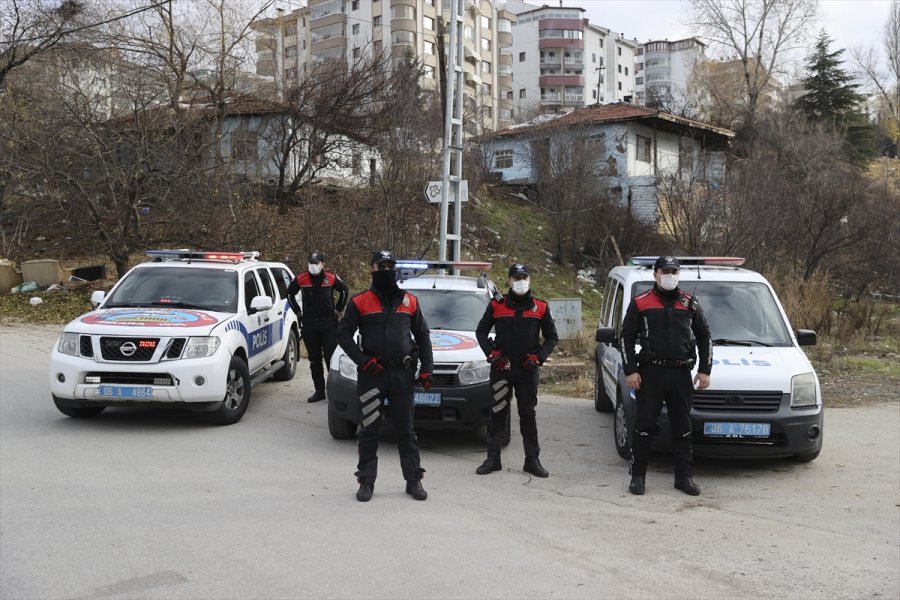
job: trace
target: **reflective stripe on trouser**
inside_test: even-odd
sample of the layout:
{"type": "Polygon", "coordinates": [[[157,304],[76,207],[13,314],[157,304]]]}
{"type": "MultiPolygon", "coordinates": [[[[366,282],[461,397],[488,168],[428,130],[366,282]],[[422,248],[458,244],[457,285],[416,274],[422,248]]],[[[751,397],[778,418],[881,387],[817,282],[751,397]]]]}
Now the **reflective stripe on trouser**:
{"type": "Polygon", "coordinates": [[[520,423],[520,428],[526,458],[537,458],[540,452],[535,409],[537,402],[538,370],[527,371],[519,365],[513,363],[509,371],[491,371],[490,388],[493,395],[493,401],[488,431],[488,455],[499,457],[505,433],[505,426],[511,398],[514,391],[520,423]]]}
{"type": "Polygon", "coordinates": [[[657,423],[664,401],[666,405],[671,431],[671,443],[674,462],[675,478],[680,479],[693,476],[692,447],[692,437],[690,413],[692,402],[693,387],[690,370],[686,368],[641,366],[639,370],[641,377],[641,387],[636,393],[636,410],[635,429],[632,441],[631,475],[645,476],[653,442],[652,437],[657,429],[657,423]]]}
{"type": "Polygon", "coordinates": [[[377,476],[377,465],[378,435],[385,409],[383,400],[387,397],[390,405],[388,409],[397,438],[398,451],[404,479],[412,481],[421,479],[424,471],[421,467],[418,443],[413,426],[414,407],[413,402],[414,380],[414,368],[386,368],[379,376],[373,377],[364,373],[358,373],[357,388],[361,404],[362,420],[358,439],[359,461],[356,476],[360,482],[374,482],[377,476]]]}

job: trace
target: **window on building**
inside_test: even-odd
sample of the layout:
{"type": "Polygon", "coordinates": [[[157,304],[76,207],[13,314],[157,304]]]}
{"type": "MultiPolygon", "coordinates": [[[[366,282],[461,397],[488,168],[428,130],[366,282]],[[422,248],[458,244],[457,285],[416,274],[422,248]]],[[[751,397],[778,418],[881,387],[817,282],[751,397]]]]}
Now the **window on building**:
{"type": "Polygon", "coordinates": [[[639,161],[649,163],[651,162],[651,138],[638,135],[636,137],[636,160],[639,161]]]}
{"type": "Polygon", "coordinates": [[[296,67],[292,67],[285,70],[285,79],[292,80],[297,78],[297,71],[296,67]]]}
{"type": "Polygon", "coordinates": [[[628,67],[625,67],[624,69],[624,73],[626,76],[629,75],[629,71],[628,67]]]}
{"type": "Polygon", "coordinates": [[[597,61],[597,57],[596,53],[592,53],[592,63],[596,63],[597,61]]]}
{"type": "Polygon", "coordinates": [[[353,24],[351,30],[353,35],[358,35],[360,31],[360,25],[358,24],[353,24]]]}
{"type": "Polygon", "coordinates": [[[512,150],[498,150],[495,154],[495,168],[500,169],[508,169],[513,167],[513,154],[512,150]]]}
{"type": "Polygon", "coordinates": [[[377,27],[382,25],[382,17],[379,15],[373,17],[373,26],[377,27]]]}
{"type": "Polygon", "coordinates": [[[359,0],[352,0],[351,5],[351,10],[355,11],[358,10],[359,10],[359,0]]]}
{"type": "Polygon", "coordinates": [[[526,58],[526,52],[520,52],[519,55],[519,62],[525,62],[526,58]]]}
{"type": "Polygon", "coordinates": [[[383,43],[381,40],[377,40],[373,42],[373,50],[376,54],[381,52],[383,49],[383,43]]]}
{"type": "Polygon", "coordinates": [[[297,46],[290,46],[285,48],[285,57],[288,58],[293,58],[297,56],[297,46]]]}
{"type": "Polygon", "coordinates": [[[483,108],[482,106],[482,118],[487,119],[492,119],[493,117],[493,111],[492,107],[488,106],[484,106],[483,108]]]}
{"type": "Polygon", "coordinates": [[[486,61],[482,61],[481,65],[481,69],[482,73],[486,73],[488,74],[492,72],[492,67],[491,63],[486,61]]]}
{"type": "Polygon", "coordinates": [[[427,4],[433,6],[434,4],[434,0],[424,0],[426,5],[427,4]]]}
{"type": "Polygon", "coordinates": [[[433,66],[425,65],[424,64],[423,69],[424,77],[430,79],[434,79],[435,77],[435,69],[433,66]]]}
{"type": "Polygon", "coordinates": [[[434,24],[434,19],[430,17],[426,16],[423,16],[423,27],[426,29],[430,30],[434,30],[435,29],[434,24]]]}
{"type": "Polygon", "coordinates": [[[487,16],[483,15],[480,18],[480,22],[481,28],[487,30],[491,30],[491,18],[487,16]]]}
{"type": "Polygon", "coordinates": [[[636,77],[635,81],[636,85],[643,85],[644,83],[644,78],[642,77],[636,77]]]}
{"type": "Polygon", "coordinates": [[[236,160],[258,160],[258,131],[249,129],[246,122],[242,122],[238,129],[231,132],[231,157],[236,160]]]}
{"type": "Polygon", "coordinates": [[[356,47],[352,49],[352,57],[355,59],[359,59],[361,56],[361,52],[360,48],[356,47]]]}
{"type": "Polygon", "coordinates": [[[505,96],[507,100],[512,100],[513,98],[513,91],[511,90],[507,90],[505,96]]]}
{"type": "Polygon", "coordinates": [[[491,85],[486,83],[482,83],[481,86],[481,91],[482,95],[491,96],[492,91],[492,87],[491,85]]]}
{"type": "Polygon", "coordinates": [[[622,82],[620,82],[622,81],[618,82],[618,89],[620,92],[623,88],[622,87],[622,82]]]}
{"type": "Polygon", "coordinates": [[[617,64],[617,69],[618,73],[622,73],[622,66],[620,63],[618,66],[617,64]]]}
{"type": "Polygon", "coordinates": [[[525,99],[527,94],[527,92],[525,88],[521,88],[519,91],[519,98],[521,99],[525,99]]]}
{"type": "Polygon", "coordinates": [[[592,97],[595,101],[597,98],[597,90],[595,89],[593,90],[592,91],[592,97]]]}
{"type": "Polygon", "coordinates": [[[391,7],[392,15],[392,19],[400,19],[415,20],[415,8],[411,6],[405,5],[395,5],[391,7]]]}
{"type": "Polygon", "coordinates": [[[471,26],[467,25],[464,28],[464,39],[472,41],[474,41],[475,37],[474,30],[471,26]]]}
{"type": "Polygon", "coordinates": [[[599,41],[599,47],[602,48],[604,47],[604,42],[603,38],[600,38],[599,41]]]}
{"type": "Polygon", "coordinates": [[[617,52],[619,56],[622,56],[622,49],[621,47],[617,47],[617,52]]]}
{"type": "Polygon", "coordinates": [[[483,38],[481,38],[481,49],[486,52],[490,52],[491,50],[491,41],[487,39],[483,38]]]}
{"type": "Polygon", "coordinates": [[[435,53],[435,46],[433,42],[429,42],[427,41],[425,42],[424,43],[424,53],[427,54],[434,55],[435,53]]]}
{"type": "Polygon", "coordinates": [[[414,46],[416,40],[415,33],[412,32],[399,30],[392,33],[391,40],[393,45],[409,45],[414,46]]]}

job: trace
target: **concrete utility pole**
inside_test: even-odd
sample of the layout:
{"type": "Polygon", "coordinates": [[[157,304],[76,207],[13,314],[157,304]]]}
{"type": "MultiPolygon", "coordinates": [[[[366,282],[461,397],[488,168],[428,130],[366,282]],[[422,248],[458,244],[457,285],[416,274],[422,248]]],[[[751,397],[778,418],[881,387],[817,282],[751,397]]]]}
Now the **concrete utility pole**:
{"type": "MultiPolygon", "coordinates": [[[[449,26],[449,37],[450,55],[447,66],[446,108],[444,114],[445,122],[443,144],[443,166],[440,213],[439,261],[448,261],[448,241],[450,245],[450,260],[459,261],[461,257],[461,218],[464,186],[461,186],[463,141],[463,37],[464,13],[463,0],[449,0],[451,7],[451,14],[449,26]],[[453,208],[452,225],[452,234],[450,230],[450,204],[453,208]]],[[[454,269],[454,274],[458,274],[458,270],[454,269]]]]}

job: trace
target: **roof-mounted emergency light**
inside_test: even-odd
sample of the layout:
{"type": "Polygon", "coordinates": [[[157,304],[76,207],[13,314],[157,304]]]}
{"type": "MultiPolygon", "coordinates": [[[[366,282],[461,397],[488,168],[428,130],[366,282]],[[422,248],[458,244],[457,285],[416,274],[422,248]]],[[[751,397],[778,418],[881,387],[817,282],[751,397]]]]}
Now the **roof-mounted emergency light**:
{"type": "MultiPolygon", "coordinates": [[[[722,266],[740,266],[744,264],[745,258],[741,257],[711,256],[712,257],[689,256],[675,256],[681,266],[711,265],[722,266]]],[[[657,256],[637,256],[630,257],[627,264],[652,267],[659,257],[657,256]]]]}
{"type": "Polygon", "coordinates": [[[179,249],[177,250],[151,250],[146,252],[147,256],[159,260],[175,260],[182,259],[239,262],[243,260],[253,260],[259,257],[259,251],[244,252],[200,251],[193,251],[186,249],[179,249]]]}

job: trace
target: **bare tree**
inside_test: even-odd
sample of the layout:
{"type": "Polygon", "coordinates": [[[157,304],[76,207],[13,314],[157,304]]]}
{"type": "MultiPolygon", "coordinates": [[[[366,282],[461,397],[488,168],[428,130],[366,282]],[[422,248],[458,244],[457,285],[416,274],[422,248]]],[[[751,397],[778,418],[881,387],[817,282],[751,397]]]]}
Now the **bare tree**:
{"type": "Polygon", "coordinates": [[[771,85],[771,80],[779,71],[788,52],[797,47],[804,38],[817,10],[816,0],[692,0],[694,23],[713,45],[736,57],[740,64],[742,91],[740,98],[740,117],[743,129],[751,132],[755,126],[761,97],[771,85]]]}
{"type": "Polygon", "coordinates": [[[893,140],[895,156],[900,152],[900,0],[892,0],[890,14],[882,35],[882,53],[887,57],[886,64],[882,64],[878,50],[872,46],[852,49],[851,55],[859,76],[876,95],[883,107],[882,121],[886,134],[893,140]]]}

